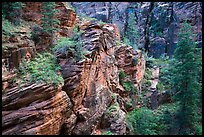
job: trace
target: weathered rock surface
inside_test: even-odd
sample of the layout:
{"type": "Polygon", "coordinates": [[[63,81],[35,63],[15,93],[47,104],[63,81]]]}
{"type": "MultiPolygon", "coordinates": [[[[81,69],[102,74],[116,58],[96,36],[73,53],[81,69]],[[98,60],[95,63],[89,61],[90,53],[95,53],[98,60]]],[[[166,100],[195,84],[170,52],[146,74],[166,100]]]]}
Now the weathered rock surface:
{"type": "MultiPolygon", "coordinates": [[[[117,68],[114,62],[114,50],[115,46],[113,33],[109,31],[106,27],[101,26],[94,22],[90,22],[85,26],[80,26],[85,31],[82,35],[83,47],[83,51],[87,51],[88,54],[85,55],[87,58],[81,61],[77,62],[70,58],[66,59],[58,58],[62,67],[62,74],[65,81],[65,85],[63,88],[67,93],[70,97],[74,105],[73,110],[78,118],[77,123],[73,131],[73,134],[91,134],[92,130],[94,129],[96,124],[100,119],[110,103],[112,99],[111,94],[111,90],[117,86],[117,68]]],[[[60,57],[60,55],[57,56],[60,57]]]]}
{"type": "MultiPolygon", "coordinates": [[[[82,52],[85,58],[79,61],[75,61],[74,55],[64,56],[64,53],[59,52],[55,53],[58,61],[61,66],[62,70],[61,72],[64,79],[64,86],[57,89],[50,85],[42,84],[33,84],[21,86],[21,88],[15,87],[11,88],[6,83],[10,74],[5,68],[4,83],[4,89],[2,97],[2,113],[3,117],[2,122],[2,134],[9,134],[28,135],[32,134],[45,135],[57,134],[74,135],[84,135],[95,134],[96,131],[107,130],[103,128],[109,128],[114,134],[118,135],[125,134],[126,130],[125,116],[127,112],[124,106],[127,98],[132,98],[133,100],[137,96],[132,95],[127,97],[122,97],[118,93],[116,101],[113,94],[124,91],[123,87],[119,83],[119,70],[123,69],[128,75],[127,79],[131,80],[138,89],[141,90],[140,86],[144,73],[145,65],[145,61],[141,51],[135,51],[129,46],[120,46],[116,48],[116,40],[120,41],[120,34],[116,25],[107,24],[103,25],[100,24],[95,21],[89,21],[87,22],[78,22],[79,28],[82,32],[82,52]],[[108,109],[114,102],[119,104],[116,110],[111,113],[111,117],[106,117],[107,111],[108,109]],[[105,120],[109,122],[109,127],[99,127],[101,120],[105,120]]],[[[64,33],[59,32],[61,36],[68,36],[69,32],[65,30],[69,30],[74,26],[76,18],[75,14],[70,13],[68,16],[67,12],[71,12],[64,3],[56,2],[60,11],[57,17],[61,18],[61,29],[64,33]],[[67,18],[71,17],[71,21],[67,18]]],[[[39,9],[40,5],[39,3],[31,3],[27,2],[24,15],[26,19],[34,22],[39,25],[40,21],[35,19],[39,17],[40,13],[39,9]],[[31,13],[33,7],[35,9],[33,13],[31,13]]],[[[37,28],[36,34],[40,38],[32,44],[36,47],[37,51],[42,51],[49,43],[49,36],[43,33],[41,33],[40,28],[37,28]]],[[[26,48],[25,56],[32,56],[30,49],[26,48]]],[[[18,57],[17,55],[7,55],[10,57],[22,58],[22,56],[18,57]]],[[[20,48],[16,48],[17,53],[21,52],[20,48]]],[[[36,28],[34,25],[32,29],[36,28]]]]}
{"type": "Polygon", "coordinates": [[[133,48],[129,46],[123,45],[124,46],[117,47],[117,49],[115,51],[115,56],[118,64],[118,68],[121,70],[125,70],[124,71],[127,75],[128,76],[127,79],[134,82],[135,87],[137,87],[139,92],[141,92],[141,80],[143,79],[145,68],[145,61],[144,56],[141,51],[138,50],[138,51],[133,50],[133,48]]]}
{"type": "MultiPolygon", "coordinates": [[[[50,34],[44,33],[40,27],[42,22],[41,20],[42,14],[42,3],[40,2],[24,2],[25,6],[23,9],[23,15],[22,15],[24,20],[33,22],[37,25],[31,27],[33,32],[35,33],[36,37],[34,41],[35,41],[36,50],[39,51],[41,51],[49,48],[51,43],[52,43],[50,34]]],[[[68,7],[67,8],[66,2],[56,2],[56,10],[58,10],[58,11],[55,17],[56,18],[60,21],[59,26],[54,26],[59,29],[54,35],[54,39],[58,39],[60,37],[66,37],[71,35],[71,32],[73,28],[76,23],[76,14],[73,10],[68,7]]]]}
{"type": "Polygon", "coordinates": [[[148,107],[152,109],[154,109],[158,108],[158,106],[165,103],[169,103],[172,102],[172,97],[171,99],[172,94],[171,91],[164,91],[160,93],[158,91],[154,90],[155,91],[147,92],[144,97],[144,102],[146,102],[147,106],[148,107]]]}
{"type": "Polygon", "coordinates": [[[25,85],[19,89],[18,87],[15,87],[6,91],[2,96],[2,135],[14,135],[12,134],[20,135],[34,135],[32,134],[41,135],[55,135],[60,133],[61,127],[70,117],[71,113],[71,109],[72,105],[69,98],[65,92],[61,90],[61,87],[55,88],[50,85],[42,84],[31,84],[29,85],[25,85]]]}
{"type": "MultiPolygon", "coordinates": [[[[179,29],[181,26],[181,24],[186,18],[193,27],[193,31],[196,35],[195,39],[198,45],[198,47],[202,47],[202,17],[202,2],[155,2],[152,10],[152,14],[150,26],[150,33],[149,38],[150,42],[149,45],[151,48],[150,52],[153,57],[159,58],[162,54],[166,53],[168,56],[172,56],[177,44],[178,40],[178,35],[179,29]],[[164,38],[165,43],[162,42],[161,48],[158,42],[154,42],[156,37],[160,37],[160,39],[164,38]]],[[[135,28],[137,28],[141,36],[141,37],[136,44],[140,48],[144,47],[144,33],[147,26],[145,22],[149,15],[148,11],[150,2],[73,2],[72,5],[77,8],[77,14],[84,14],[90,17],[94,17],[105,22],[111,22],[116,24],[119,28],[122,35],[126,24],[126,14],[127,8],[135,9],[131,11],[135,14],[136,25],[135,28]]]]}
{"type": "MultiPolygon", "coordinates": [[[[62,75],[65,81],[65,86],[64,84],[63,90],[67,92],[73,104],[73,110],[77,117],[77,121],[72,133],[77,135],[84,134],[96,134],[94,133],[101,128],[97,126],[100,123],[101,119],[108,108],[111,104],[112,99],[112,92],[116,92],[121,85],[119,84],[118,69],[124,69],[128,75],[130,80],[135,82],[136,87],[140,86],[144,73],[145,66],[145,62],[144,57],[140,51],[135,51],[129,46],[122,46],[116,48],[116,44],[117,30],[114,26],[110,25],[100,25],[94,21],[89,21],[83,23],[78,26],[83,31],[82,36],[83,45],[82,48],[85,57],[86,58],[80,61],[76,61],[73,57],[70,56],[66,58],[60,50],[56,52],[56,56],[62,68],[62,75]],[[135,65],[132,60],[137,60],[135,65]]],[[[118,111],[120,111],[121,119],[112,120],[111,126],[111,130],[116,134],[125,134],[125,112],[124,103],[121,104],[118,111]]],[[[126,102],[120,96],[122,102],[126,102]]],[[[130,97],[134,99],[134,94],[130,97]]]]}
{"type": "Polygon", "coordinates": [[[31,59],[36,54],[35,45],[34,47],[34,42],[31,40],[29,35],[30,31],[29,27],[23,26],[21,26],[18,32],[14,32],[14,35],[8,38],[3,38],[2,45],[2,56],[3,62],[2,62],[8,70],[11,70],[15,68],[17,69],[19,65],[19,62],[23,59],[21,58],[26,57],[26,59],[31,59]]]}

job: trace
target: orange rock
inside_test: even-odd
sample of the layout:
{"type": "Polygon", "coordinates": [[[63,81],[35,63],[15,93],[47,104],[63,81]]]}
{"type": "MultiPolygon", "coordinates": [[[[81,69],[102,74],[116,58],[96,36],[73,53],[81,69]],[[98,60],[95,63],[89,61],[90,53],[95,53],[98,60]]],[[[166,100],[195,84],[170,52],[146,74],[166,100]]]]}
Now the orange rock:
{"type": "Polygon", "coordinates": [[[54,88],[50,85],[48,85],[41,83],[43,84],[37,84],[25,85],[20,88],[15,87],[6,91],[2,96],[2,135],[10,135],[14,134],[21,135],[35,135],[33,134],[42,135],[56,135],[60,134],[61,127],[65,122],[65,120],[69,118],[71,114],[71,109],[72,105],[69,98],[66,93],[62,91],[60,87],[58,89],[54,88]]]}

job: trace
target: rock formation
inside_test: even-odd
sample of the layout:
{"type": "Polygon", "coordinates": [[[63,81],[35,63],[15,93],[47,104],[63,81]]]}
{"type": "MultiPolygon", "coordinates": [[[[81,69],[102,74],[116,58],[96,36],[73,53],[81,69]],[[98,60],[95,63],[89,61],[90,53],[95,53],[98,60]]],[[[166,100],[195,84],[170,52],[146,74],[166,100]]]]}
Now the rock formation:
{"type": "Polygon", "coordinates": [[[16,87],[10,89],[5,92],[2,96],[2,134],[5,135],[46,135],[59,134],[62,126],[70,118],[71,114],[72,105],[69,98],[65,92],[61,90],[61,87],[55,88],[50,85],[34,83],[34,84],[25,85],[20,88],[16,87]]]}
{"type": "MultiPolygon", "coordinates": [[[[178,37],[177,35],[182,22],[186,19],[190,22],[193,27],[194,34],[196,34],[196,39],[198,47],[201,47],[202,43],[202,4],[199,2],[154,2],[154,6],[152,10],[152,15],[149,17],[151,18],[150,27],[149,41],[150,53],[153,57],[159,58],[162,54],[166,53],[168,56],[172,56],[175,49],[178,41],[178,37]]],[[[105,22],[112,22],[116,24],[119,28],[121,34],[123,34],[125,28],[126,22],[126,15],[125,15],[127,8],[133,7],[136,23],[136,27],[140,33],[141,36],[137,43],[138,47],[141,48],[144,46],[145,41],[144,37],[145,35],[145,28],[149,26],[145,24],[145,22],[149,16],[148,10],[151,2],[73,2],[72,5],[77,8],[77,14],[84,14],[91,17],[94,17],[105,22]]]]}
{"type": "MultiPolygon", "coordinates": [[[[53,53],[61,67],[59,74],[64,78],[64,85],[55,86],[41,82],[29,83],[18,85],[14,82],[20,63],[24,57],[29,61],[38,53],[50,49],[50,36],[46,34],[42,31],[40,18],[42,17],[41,9],[42,3],[38,2],[24,2],[23,13],[22,17],[25,23],[14,36],[2,38],[2,48],[3,50],[2,61],[2,135],[99,135],[109,133],[116,135],[124,135],[127,133],[126,128],[126,117],[127,113],[135,108],[141,107],[140,100],[140,96],[142,92],[142,81],[146,67],[145,57],[143,51],[134,49],[129,45],[121,43],[121,32],[124,29],[125,13],[126,8],[132,4],[128,2],[117,3],[108,2],[94,3],[79,3],[73,2],[72,5],[79,8],[76,13],[64,2],[56,2],[56,7],[59,11],[56,17],[60,20],[59,29],[55,34],[54,40],[57,40],[62,37],[68,38],[73,35],[74,26],[81,33],[80,37],[82,44],[81,50],[77,49],[82,55],[82,59],[76,60],[74,54],[69,54],[69,51],[63,50],[58,50],[53,53]],[[127,90],[119,78],[119,75],[123,70],[125,75],[124,81],[135,90],[127,90]],[[85,19],[76,14],[84,13],[108,23],[102,23],[98,21],[90,19],[85,19]],[[31,32],[36,36],[30,36],[31,32]],[[115,13],[115,17],[110,17],[115,13]]],[[[167,36],[176,33],[185,17],[182,16],[183,8],[188,9],[189,22],[199,27],[194,27],[194,32],[199,35],[196,40],[202,44],[200,27],[201,23],[197,23],[203,18],[200,15],[200,7],[199,3],[181,3],[174,6],[175,20],[165,27],[163,36],[150,35],[151,54],[159,55],[166,52],[166,44],[172,45],[178,42],[176,38],[167,36]],[[193,10],[188,8],[189,4],[198,7],[194,15],[189,13],[193,10]]],[[[155,92],[147,93],[144,98],[148,103],[148,106],[153,109],[163,103],[172,101],[170,97],[171,92],[166,91],[161,93],[155,92]]],[[[138,14],[138,22],[137,26],[142,34],[149,4],[145,2],[140,4],[137,10],[142,10],[138,14]]],[[[157,20],[162,22],[164,18],[160,19],[160,14],[155,14],[160,8],[164,8],[168,15],[171,13],[166,9],[170,5],[160,2],[152,12],[157,20]]],[[[157,80],[153,80],[152,89],[155,89],[158,81],[159,69],[154,77],[157,80]]],[[[139,44],[144,43],[144,39],[140,39],[139,44]]],[[[168,49],[172,52],[174,49],[168,49]]]]}

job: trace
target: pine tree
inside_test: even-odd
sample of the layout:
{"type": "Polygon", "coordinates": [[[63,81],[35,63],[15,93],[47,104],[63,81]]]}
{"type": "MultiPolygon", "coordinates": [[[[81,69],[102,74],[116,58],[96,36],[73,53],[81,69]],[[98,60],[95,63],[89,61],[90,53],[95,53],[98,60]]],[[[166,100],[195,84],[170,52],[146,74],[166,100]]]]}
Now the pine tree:
{"type": "MultiPolygon", "coordinates": [[[[43,17],[41,18],[42,22],[42,26],[43,30],[51,35],[51,42],[52,40],[53,42],[54,32],[55,30],[56,32],[57,28],[55,28],[59,22],[59,20],[55,18],[54,18],[57,12],[57,9],[55,9],[56,4],[54,3],[56,2],[43,2],[42,5],[42,11],[43,17]]],[[[52,44],[54,42],[50,43],[52,44]]]]}
{"type": "Polygon", "coordinates": [[[197,120],[198,116],[198,112],[199,108],[198,107],[200,102],[201,92],[201,84],[199,81],[200,77],[199,72],[200,72],[201,62],[200,57],[201,59],[201,54],[197,54],[199,53],[195,43],[192,39],[193,37],[190,24],[186,22],[184,22],[180,31],[179,36],[179,41],[177,47],[175,51],[175,58],[176,60],[174,68],[175,68],[174,72],[173,81],[173,87],[175,88],[176,94],[174,95],[174,99],[179,102],[180,106],[180,110],[178,113],[178,119],[179,123],[178,124],[180,128],[179,130],[179,134],[195,134],[196,129],[195,128],[195,124],[197,120]]]}
{"type": "Polygon", "coordinates": [[[127,31],[127,35],[130,42],[130,45],[135,49],[136,49],[136,45],[137,41],[139,38],[139,33],[136,27],[136,23],[135,16],[133,13],[130,13],[128,22],[127,31]]]}
{"type": "Polygon", "coordinates": [[[123,42],[133,47],[133,49],[137,49],[137,45],[136,44],[140,36],[140,35],[136,27],[136,16],[134,12],[135,12],[135,7],[129,7],[126,12],[127,12],[126,15],[127,13],[126,17],[127,16],[126,18],[127,22],[126,20],[125,31],[124,29],[125,33],[123,35],[123,42]]]}

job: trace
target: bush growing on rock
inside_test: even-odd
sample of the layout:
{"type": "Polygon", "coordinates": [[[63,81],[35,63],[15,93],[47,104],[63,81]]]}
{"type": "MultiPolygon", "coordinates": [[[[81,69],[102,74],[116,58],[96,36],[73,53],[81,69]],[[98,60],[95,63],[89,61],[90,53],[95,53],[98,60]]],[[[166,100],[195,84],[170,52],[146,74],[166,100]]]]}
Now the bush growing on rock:
{"type": "Polygon", "coordinates": [[[122,70],[119,72],[119,82],[120,80],[121,84],[126,76],[125,72],[122,70]]]}
{"type": "Polygon", "coordinates": [[[19,71],[20,78],[22,83],[31,82],[44,82],[48,84],[52,84],[54,86],[63,85],[64,83],[64,81],[61,75],[57,74],[60,70],[60,66],[57,64],[56,59],[53,54],[48,53],[44,53],[42,54],[38,54],[33,60],[29,61],[26,61],[24,58],[23,60],[20,64],[19,71]]]}
{"type": "Polygon", "coordinates": [[[7,37],[10,37],[13,33],[14,27],[11,23],[11,21],[10,23],[7,19],[3,18],[2,21],[2,34],[7,37]]]}
{"type": "Polygon", "coordinates": [[[106,115],[110,117],[112,114],[112,113],[116,111],[117,112],[118,112],[119,106],[119,104],[117,102],[113,104],[107,109],[106,114],[106,115]]]}
{"type": "Polygon", "coordinates": [[[108,132],[102,132],[102,135],[112,135],[114,134],[110,131],[106,131],[108,132]]]}

